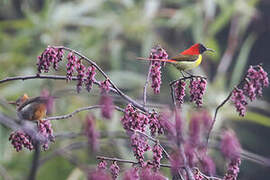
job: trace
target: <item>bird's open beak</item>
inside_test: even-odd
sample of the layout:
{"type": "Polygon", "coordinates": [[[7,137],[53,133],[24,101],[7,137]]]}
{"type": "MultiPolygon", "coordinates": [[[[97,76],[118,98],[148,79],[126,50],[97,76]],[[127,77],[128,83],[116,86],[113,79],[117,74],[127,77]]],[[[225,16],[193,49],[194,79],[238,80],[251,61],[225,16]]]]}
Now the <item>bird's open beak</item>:
{"type": "Polygon", "coordinates": [[[17,105],[16,101],[9,101],[8,104],[17,105]]]}
{"type": "Polygon", "coordinates": [[[206,47],[206,51],[216,52],[212,49],[208,48],[207,49],[206,47]]]}

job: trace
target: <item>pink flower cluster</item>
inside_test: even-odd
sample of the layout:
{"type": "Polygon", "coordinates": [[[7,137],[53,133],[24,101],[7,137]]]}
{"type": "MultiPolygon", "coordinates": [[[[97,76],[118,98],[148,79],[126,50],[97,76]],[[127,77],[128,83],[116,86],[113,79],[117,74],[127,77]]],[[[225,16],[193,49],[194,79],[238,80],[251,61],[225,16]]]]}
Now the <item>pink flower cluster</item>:
{"type": "MultiPolygon", "coordinates": [[[[122,124],[127,133],[131,135],[130,140],[131,138],[131,144],[134,154],[137,159],[141,164],[141,165],[145,164],[144,161],[144,153],[149,150],[150,150],[150,147],[147,141],[146,137],[135,131],[145,132],[147,125],[149,128],[152,136],[155,136],[157,133],[162,134],[164,131],[162,125],[160,121],[160,116],[156,113],[155,112],[151,113],[147,116],[142,113],[130,104],[129,103],[125,109],[125,115],[121,119],[122,124]],[[134,131],[136,132],[131,132],[134,131]]],[[[154,169],[158,169],[160,165],[160,160],[162,157],[162,151],[160,147],[161,146],[155,145],[152,150],[153,150],[153,157],[154,169]]]]}
{"type": "Polygon", "coordinates": [[[175,124],[174,128],[175,126],[176,138],[176,144],[180,144],[183,140],[183,122],[181,117],[179,113],[176,111],[175,114],[176,112],[175,117],[175,124]]]}
{"type": "MultiPolygon", "coordinates": [[[[67,71],[66,76],[67,81],[71,81],[72,80],[72,76],[75,71],[77,72],[77,92],[79,93],[81,90],[84,84],[85,84],[86,90],[89,91],[91,90],[93,83],[95,80],[96,69],[93,65],[88,67],[86,70],[86,68],[83,64],[81,60],[77,58],[78,57],[71,52],[69,52],[67,56],[67,61],[66,67],[67,71]]],[[[38,74],[42,73],[42,71],[46,72],[47,73],[52,64],[55,70],[58,70],[58,63],[63,60],[64,54],[64,50],[61,48],[57,48],[49,47],[45,49],[45,51],[38,58],[37,64],[38,68],[38,74]]]]}
{"type": "Polygon", "coordinates": [[[185,92],[185,88],[186,84],[184,80],[180,80],[176,82],[174,86],[174,89],[176,100],[179,104],[181,106],[184,102],[185,92]]]}
{"type": "Polygon", "coordinates": [[[269,85],[269,81],[267,72],[265,72],[263,68],[260,65],[257,67],[250,66],[247,73],[246,78],[248,78],[246,84],[244,85],[244,89],[247,95],[250,99],[250,100],[254,100],[256,97],[256,95],[262,96],[262,88],[264,87],[268,87],[269,85]]]}
{"type": "Polygon", "coordinates": [[[179,149],[176,149],[175,151],[170,154],[171,159],[170,157],[171,170],[171,174],[174,176],[177,175],[180,168],[181,167],[183,166],[183,159],[181,155],[180,156],[180,152],[179,149]]]}
{"type": "Polygon", "coordinates": [[[105,94],[109,92],[110,90],[110,83],[108,79],[107,79],[103,81],[102,81],[100,85],[101,94],[105,94]]]}
{"type": "Polygon", "coordinates": [[[21,151],[24,146],[25,148],[30,150],[30,151],[34,149],[34,146],[33,146],[31,137],[22,131],[18,130],[18,131],[13,132],[10,134],[9,141],[11,141],[11,143],[16,150],[17,152],[21,151]]]}
{"type": "Polygon", "coordinates": [[[140,169],[136,168],[131,168],[127,170],[124,172],[124,175],[123,180],[139,180],[139,171],[138,170],[140,169]]]}
{"type": "Polygon", "coordinates": [[[195,170],[197,171],[193,172],[194,178],[196,180],[203,180],[204,178],[202,174],[201,174],[199,170],[195,170]]]}
{"type": "Polygon", "coordinates": [[[141,180],[167,180],[167,178],[166,178],[161,174],[157,171],[152,172],[154,171],[150,170],[152,169],[150,165],[147,165],[141,169],[140,172],[139,176],[141,180]]]}
{"type": "Polygon", "coordinates": [[[161,128],[160,132],[165,134],[169,140],[172,140],[175,136],[176,132],[175,134],[175,129],[174,124],[170,121],[172,113],[170,110],[166,109],[167,110],[163,110],[160,114],[159,116],[160,130],[161,128]]]}
{"type": "Polygon", "coordinates": [[[54,142],[54,139],[52,126],[49,120],[45,120],[47,121],[41,121],[38,125],[38,132],[45,137],[46,141],[42,144],[43,149],[46,150],[49,148],[49,142],[54,142]]]}
{"type": "Polygon", "coordinates": [[[233,159],[238,158],[240,157],[241,147],[241,146],[235,134],[232,130],[226,130],[228,131],[224,131],[221,136],[221,140],[220,147],[221,151],[226,158],[233,159]]]}
{"type": "Polygon", "coordinates": [[[58,70],[58,64],[61,60],[62,61],[64,53],[63,49],[59,48],[55,48],[51,47],[48,46],[40,56],[38,56],[37,64],[38,68],[38,74],[39,74],[43,71],[47,73],[48,72],[51,65],[53,65],[53,68],[56,70],[58,70]]]}
{"type": "Polygon", "coordinates": [[[100,105],[102,106],[101,111],[102,116],[107,119],[111,119],[113,115],[114,110],[114,106],[112,98],[108,95],[106,94],[102,94],[100,100],[100,105]]]}
{"type": "MultiPolygon", "coordinates": [[[[17,130],[17,131],[11,133],[9,139],[11,142],[11,143],[16,150],[17,152],[21,151],[23,147],[30,150],[31,151],[34,147],[33,143],[34,144],[33,140],[30,135],[26,134],[25,132],[21,130],[17,130]]],[[[51,125],[50,121],[40,121],[37,128],[38,128],[38,133],[44,137],[45,139],[45,141],[41,143],[42,146],[44,150],[47,150],[49,146],[49,142],[54,142],[53,130],[51,125]]]]}
{"type": "Polygon", "coordinates": [[[241,163],[241,159],[239,158],[235,158],[237,159],[232,159],[229,164],[228,167],[227,171],[224,177],[223,176],[223,180],[237,180],[238,174],[240,171],[239,167],[241,163]]]}
{"type": "Polygon", "coordinates": [[[144,132],[147,125],[148,125],[149,121],[148,117],[134,108],[131,104],[128,104],[126,108],[125,107],[125,112],[124,117],[121,118],[121,121],[123,126],[125,130],[130,131],[131,129],[134,130],[138,130],[142,132],[144,132]]]}
{"type": "Polygon", "coordinates": [[[77,74],[77,82],[78,80],[77,85],[77,93],[80,93],[81,89],[82,91],[83,82],[84,84],[86,74],[85,73],[86,69],[84,65],[83,65],[81,60],[77,60],[76,64],[75,68],[76,66],[77,74]]]}
{"type": "Polygon", "coordinates": [[[94,80],[95,82],[95,77],[94,79],[96,72],[95,73],[96,68],[93,66],[89,66],[87,69],[85,76],[86,75],[85,83],[86,89],[89,93],[92,88],[94,80]]]}
{"type": "Polygon", "coordinates": [[[100,161],[100,163],[98,165],[98,169],[103,170],[105,170],[107,167],[107,162],[104,160],[100,161]]]}
{"type": "Polygon", "coordinates": [[[96,131],[95,126],[95,120],[93,115],[92,114],[88,114],[86,117],[85,134],[88,139],[88,143],[93,151],[97,151],[98,149],[98,145],[99,137],[100,135],[98,131],[96,131]]]}
{"type": "MultiPolygon", "coordinates": [[[[120,168],[117,164],[117,162],[115,161],[111,164],[110,169],[109,168],[111,176],[108,175],[107,170],[107,163],[105,160],[101,160],[97,167],[98,168],[94,171],[90,171],[88,175],[88,179],[91,180],[95,178],[95,180],[99,180],[99,176],[97,175],[100,175],[101,179],[102,180],[106,177],[106,178],[111,179],[117,179],[118,175],[119,177],[120,168]]],[[[131,168],[125,171],[123,176],[123,180],[139,180],[139,168],[131,168]]]]}
{"type": "Polygon", "coordinates": [[[86,89],[89,92],[91,90],[94,80],[95,82],[95,77],[96,71],[95,73],[96,68],[93,65],[88,67],[86,70],[86,68],[83,64],[81,60],[76,57],[72,52],[70,52],[67,57],[68,62],[66,66],[67,70],[67,75],[66,73],[67,81],[70,81],[75,70],[76,70],[77,74],[77,92],[79,93],[82,89],[83,85],[85,85],[86,89]]]}
{"type": "Polygon", "coordinates": [[[52,112],[54,108],[54,98],[47,89],[43,89],[40,94],[41,97],[45,97],[47,100],[46,107],[47,111],[47,115],[52,113],[52,112]]]}
{"type": "MultiPolygon", "coordinates": [[[[151,86],[153,89],[155,94],[158,94],[160,92],[161,78],[161,66],[162,62],[158,61],[151,61],[151,65],[150,74],[152,80],[152,84],[151,86]]],[[[159,45],[154,48],[151,49],[151,53],[150,54],[149,59],[168,59],[168,55],[166,51],[160,46],[159,45]]]]}
{"type": "Polygon", "coordinates": [[[212,158],[206,154],[204,154],[201,159],[200,161],[202,169],[203,172],[209,175],[214,175],[216,172],[216,166],[212,158]]]}
{"type": "Polygon", "coordinates": [[[190,101],[192,101],[196,103],[199,108],[202,104],[203,103],[202,100],[203,95],[206,89],[207,81],[203,78],[199,78],[200,77],[196,78],[192,78],[190,82],[189,89],[190,87],[190,101]]]}
{"type": "Polygon", "coordinates": [[[236,88],[232,91],[232,95],[231,99],[233,103],[234,102],[235,107],[237,111],[238,111],[240,116],[244,116],[246,112],[246,107],[248,103],[244,94],[244,91],[240,89],[236,88]]]}
{"type": "Polygon", "coordinates": [[[96,170],[92,170],[88,172],[88,180],[109,180],[113,179],[111,177],[105,170],[95,169],[96,170]]]}
{"type": "Polygon", "coordinates": [[[75,66],[78,60],[78,58],[71,52],[69,52],[67,57],[68,63],[66,65],[67,70],[66,77],[67,81],[71,81],[72,80],[72,76],[75,70],[75,66]]]}
{"type": "Polygon", "coordinates": [[[222,137],[220,147],[221,151],[225,157],[229,159],[230,161],[226,174],[224,177],[224,180],[236,180],[239,172],[239,167],[241,163],[240,155],[241,151],[241,146],[235,134],[232,130],[227,130],[222,133],[222,137]]]}
{"type": "Polygon", "coordinates": [[[110,90],[110,83],[108,79],[105,80],[100,83],[101,96],[99,104],[102,106],[101,111],[103,117],[107,119],[110,119],[112,117],[114,108],[113,100],[112,99],[108,94],[110,90]]]}
{"type": "Polygon", "coordinates": [[[155,112],[151,113],[150,113],[149,117],[148,115],[149,123],[149,128],[152,136],[155,137],[157,133],[158,134],[163,134],[163,130],[164,131],[162,126],[161,125],[160,120],[160,116],[155,112]]]}
{"type": "Polygon", "coordinates": [[[143,165],[144,163],[144,153],[149,150],[150,150],[150,146],[148,144],[147,139],[143,136],[137,133],[133,133],[135,134],[132,134],[130,140],[131,138],[131,144],[133,152],[137,160],[143,165]]]}
{"type": "Polygon", "coordinates": [[[192,116],[190,120],[189,127],[189,138],[190,144],[191,142],[193,146],[195,146],[199,145],[201,136],[200,137],[201,133],[201,127],[202,123],[201,122],[200,115],[196,114],[192,116]]]}
{"type": "Polygon", "coordinates": [[[247,96],[251,101],[255,100],[257,96],[262,96],[262,88],[264,87],[268,87],[269,85],[269,81],[267,73],[263,69],[260,65],[257,66],[250,66],[245,77],[245,79],[244,84],[242,89],[238,88],[237,87],[233,90],[231,99],[234,104],[236,109],[239,113],[240,116],[244,116],[246,111],[246,107],[248,103],[246,99],[247,96]]]}
{"type": "Polygon", "coordinates": [[[159,144],[160,143],[156,143],[153,147],[152,149],[153,155],[153,165],[155,170],[158,170],[160,167],[160,162],[162,158],[162,153],[163,151],[159,144]]]}
{"type": "MultiPolygon", "coordinates": [[[[198,107],[202,106],[202,98],[205,92],[206,88],[207,82],[204,78],[200,77],[191,77],[187,79],[192,79],[190,81],[189,87],[190,91],[190,100],[191,102],[195,102],[198,107]]],[[[185,81],[186,79],[181,79],[174,84],[174,93],[176,100],[180,107],[184,102],[185,92],[186,83],[185,81]]]]}
{"type": "Polygon", "coordinates": [[[113,179],[117,179],[117,178],[119,175],[120,170],[119,166],[118,166],[116,161],[115,161],[111,164],[110,168],[111,174],[113,179]]]}
{"type": "Polygon", "coordinates": [[[201,167],[202,171],[207,174],[211,175],[215,174],[216,167],[214,162],[212,158],[206,154],[206,147],[204,147],[204,139],[209,129],[211,118],[208,113],[204,110],[197,112],[192,114],[189,123],[188,135],[186,138],[183,134],[183,121],[178,111],[177,113],[176,111],[175,118],[174,132],[175,131],[174,137],[169,138],[177,145],[174,150],[174,151],[171,155],[172,175],[176,175],[179,169],[179,167],[183,166],[183,159],[180,152],[179,146],[182,145],[184,146],[184,151],[187,161],[188,165],[191,167],[201,167]]]}

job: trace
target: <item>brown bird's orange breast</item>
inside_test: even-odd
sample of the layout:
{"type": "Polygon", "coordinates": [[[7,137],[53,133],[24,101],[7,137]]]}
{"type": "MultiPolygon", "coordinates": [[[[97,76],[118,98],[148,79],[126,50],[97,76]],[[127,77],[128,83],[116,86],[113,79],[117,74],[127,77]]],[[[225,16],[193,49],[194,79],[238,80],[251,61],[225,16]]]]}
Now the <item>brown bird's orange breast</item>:
{"type": "Polygon", "coordinates": [[[46,108],[46,104],[42,103],[39,103],[33,102],[22,108],[18,113],[18,115],[21,119],[33,121],[36,120],[40,120],[47,116],[46,115],[47,110],[46,108]]]}
{"type": "Polygon", "coordinates": [[[39,120],[43,119],[46,115],[46,105],[44,104],[37,104],[35,108],[32,120],[39,120]]]}

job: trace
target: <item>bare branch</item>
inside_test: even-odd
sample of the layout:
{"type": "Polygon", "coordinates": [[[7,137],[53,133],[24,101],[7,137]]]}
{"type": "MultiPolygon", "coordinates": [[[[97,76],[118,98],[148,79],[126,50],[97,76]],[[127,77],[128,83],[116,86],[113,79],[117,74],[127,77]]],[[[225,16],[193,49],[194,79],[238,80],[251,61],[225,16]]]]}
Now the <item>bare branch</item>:
{"type": "MultiPolygon", "coordinates": [[[[96,158],[100,160],[115,161],[123,163],[139,164],[140,164],[139,162],[130,160],[121,159],[117,158],[113,158],[102,156],[97,156],[96,158]]],[[[160,166],[163,167],[171,168],[171,165],[169,164],[162,164],[161,162],[160,166]]],[[[147,163],[152,164],[152,162],[149,162],[147,163]]],[[[178,168],[182,168],[184,167],[180,167],[178,168]]]]}
{"type": "Polygon", "coordinates": [[[232,91],[231,91],[225,100],[216,108],[213,120],[212,119],[211,125],[208,132],[206,136],[206,146],[208,146],[210,135],[216,121],[217,114],[220,108],[224,106],[225,103],[226,105],[226,102],[230,99],[232,95],[232,91]]]}
{"type": "MultiPolygon", "coordinates": [[[[94,109],[102,108],[102,105],[92,105],[94,106],[83,107],[76,110],[69,114],[58,116],[53,117],[49,117],[45,119],[42,120],[58,120],[67,119],[72,117],[76,114],[80,112],[94,109]]],[[[125,111],[121,108],[117,106],[115,106],[115,109],[119,111],[123,112],[125,111]]]]}
{"type": "Polygon", "coordinates": [[[77,51],[74,50],[63,46],[52,46],[53,48],[57,48],[66,50],[67,51],[72,52],[80,57],[84,60],[86,61],[95,67],[104,77],[104,78],[108,80],[112,86],[117,92],[118,94],[126,100],[131,103],[136,107],[145,112],[148,112],[148,110],[143,107],[144,106],[140,104],[128,96],[124,93],[116,86],[105,72],[93,61],[77,51]]]}
{"type": "Polygon", "coordinates": [[[92,105],[94,106],[83,107],[76,110],[69,114],[58,116],[53,117],[49,117],[43,120],[58,120],[67,119],[72,117],[76,114],[80,112],[89,110],[94,109],[100,108],[103,106],[99,105],[92,105]]]}
{"type": "Polygon", "coordinates": [[[36,179],[37,169],[38,171],[38,166],[40,155],[40,143],[38,142],[36,142],[34,146],[35,148],[35,149],[32,162],[30,171],[29,175],[28,180],[34,180],[36,179]]]}

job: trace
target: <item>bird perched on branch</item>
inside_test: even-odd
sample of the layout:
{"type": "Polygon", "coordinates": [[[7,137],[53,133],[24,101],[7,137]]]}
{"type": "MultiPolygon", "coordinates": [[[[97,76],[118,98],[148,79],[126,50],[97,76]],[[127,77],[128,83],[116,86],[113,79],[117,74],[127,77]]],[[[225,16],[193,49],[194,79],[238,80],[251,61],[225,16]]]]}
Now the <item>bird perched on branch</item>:
{"type": "Polygon", "coordinates": [[[16,105],[16,109],[18,117],[22,120],[37,121],[39,122],[43,120],[42,119],[46,117],[47,109],[47,104],[49,100],[50,97],[43,97],[41,96],[33,98],[29,98],[27,94],[25,94],[15,101],[11,102],[8,103],[16,105]]]}
{"type": "Polygon", "coordinates": [[[171,58],[167,59],[156,59],[142,58],[138,58],[136,59],[143,60],[158,61],[167,62],[173,64],[178,70],[183,71],[190,70],[200,65],[202,61],[202,54],[206,51],[210,51],[214,52],[214,50],[207,48],[203,45],[199,43],[192,45],[191,47],[187,49],[175,56],[171,58]]]}

